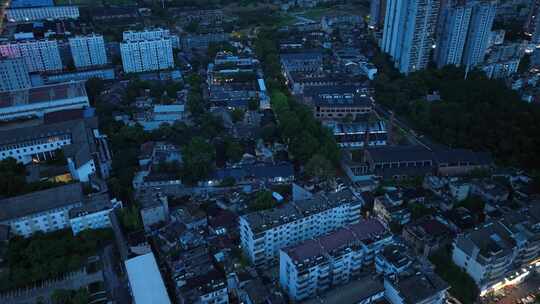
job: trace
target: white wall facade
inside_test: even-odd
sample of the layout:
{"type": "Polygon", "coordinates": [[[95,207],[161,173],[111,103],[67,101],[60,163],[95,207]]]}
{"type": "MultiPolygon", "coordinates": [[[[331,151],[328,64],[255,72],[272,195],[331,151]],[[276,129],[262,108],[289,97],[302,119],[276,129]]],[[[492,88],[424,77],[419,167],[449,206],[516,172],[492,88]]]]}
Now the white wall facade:
{"type": "Polygon", "coordinates": [[[17,90],[23,89],[31,87],[31,84],[29,74],[27,67],[23,58],[5,58],[0,60],[0,92],[8,91],[17,90]]]}
{"type": "Polygon", "coordinates": [[[133,73],[153,71],[169,69],[174,67],[174,62],[172,48],[172,41],[167,38],[159,38],[161,39],[137,41],[126,41],[121,43],[120,47],[124,72],[129,73],[133,73]]]}
{"type": "Polygon", "coordinates": [[[75,67],[78,68],[87,68],[89,67],[107,65],[107,58],[104,39],[102,35],[93,34],[88,36],[80,36],[74,37],[69,39],[69,43],[75,67]]]}
{"type": "Polygon", "coordinates": [[[57,40],[33,40],[35,41],[30,41],[11,43],[0,44],[0,55],[10,58],[20,57],[24,58],[29,72],[60,71],[63,67],[57,40]]]}

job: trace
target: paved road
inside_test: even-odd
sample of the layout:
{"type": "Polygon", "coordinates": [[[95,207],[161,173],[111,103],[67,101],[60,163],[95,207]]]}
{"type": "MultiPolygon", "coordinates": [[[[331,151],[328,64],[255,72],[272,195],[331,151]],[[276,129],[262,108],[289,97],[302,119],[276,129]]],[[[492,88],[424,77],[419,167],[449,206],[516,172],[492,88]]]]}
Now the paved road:
{"type": "Polygon", "coordinates": [[[507,292],[505,297],[499,300],[493,300],[483,303],[511,304],[516,304],[518,300],[527,296],[532,293],[540,294],[539,288],[540,286],[540,275],[536,274],[527,279],[526,281],[519,285],[508,289],[511,292],[507,292]]]}
{"type": "Polygon", "coordinates": [[[130,304],[130,297],[128,288],[126,280],[118,276],[115,271],[115,267],[120,261],[116,257],[114,253],[114,245],[109,245],[104,248],[102,255],[103,271],[107,289],[109,293],[116,303],[123,304],[130,304]]]}

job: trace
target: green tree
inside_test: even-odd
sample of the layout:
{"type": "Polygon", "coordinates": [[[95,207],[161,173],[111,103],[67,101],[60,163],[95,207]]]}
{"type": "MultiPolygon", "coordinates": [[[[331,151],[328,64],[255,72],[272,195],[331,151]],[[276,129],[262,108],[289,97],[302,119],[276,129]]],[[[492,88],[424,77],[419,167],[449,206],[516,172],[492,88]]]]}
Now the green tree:
{"type": "Polygon", "coordinates": [[[249,206],[249,208],[253,211],[258,211],[263,210],[270,209],[274,207],[276,202],[272,195],[272,192],[271,192],[267,190],[263,190],[256,193],[255,197],[253,201],[249,206]]]}
{"type": "Polygon", "coordinates": [[[307,175],[318,180],[322,182],[326,182],[335,176],[335,169],[330,161],[326,159],[323,155],[319,154],[315,154],[307,163],[305,169],[307,175]]]}
{"type": "Polygon", "coordinates": [[[200,137],[194,137],[184,150],[185,172],[185,178],[188,183],[194,183],[203,179],[209,176],[213,168],[215,157],[215,148],[204,139],[200,137]]]}
{"type": "Polygon", "coordinates": [[[243,120],[244,118],[245,113],[244,110],[240,109],[234,109],[231,113],[232,119],[234,123],[239,122],[243,120]]]}
{"type": "Polygon", "coordinates": [[[234,140],[230,138],[227,138],[225,142],[225,152],[227,160],[228,160],[234,163],[239,162],[243,156],[244,150],[243,146],[237,141],[234,140]]]}

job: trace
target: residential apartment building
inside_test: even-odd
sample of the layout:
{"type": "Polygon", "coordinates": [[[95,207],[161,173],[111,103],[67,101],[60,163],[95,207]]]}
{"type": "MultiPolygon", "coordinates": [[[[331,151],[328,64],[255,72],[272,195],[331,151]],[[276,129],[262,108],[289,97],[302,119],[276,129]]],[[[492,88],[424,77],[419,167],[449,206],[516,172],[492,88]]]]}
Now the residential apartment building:
{"type": "Polygon", "coordinates": [[[0,224],[8,225],[13,234],[27,237],[37,232],[50,232],[62,229],[69,228],[69,210],[74,208],[83,206],[84,197],[81,184],[76,183],[53,188],[28,194],[0,200],[0,224]]]}
{"type": "Polygon", "coordinates": [[[244,252],[251,262],[256,265],[269,264],[277,258],[279,249],[295,245],[303,241],[320,236],[345,226],[358,223],[360,219],[360,210],[363,204],[363,199],[348,189],[339,192],[324,194],[319,194],[310,199],[288,203],[278,208],[250,213],[240,217],[240,223],[241,245],[244,252]]]}
{"type": "Polygon", "coordinates": [[[163,38],[167,38],[172,40],[173,48],[179,48],[180,44],[179,41],[179,37],[170,33],[169,29],[157,28],[148,28],[141,31],[127,31],[123,32],[123,40],[125,41],[132,40],[136,41],[141,40],[153,40],[163,38]]]}
{"type": "Polygon", "coordinates": [[[390,278],[392,277],[385,277],[384,282],[386,300],[391,304],[441,304],[445,303],[447,290],[449,289],[449,285],[434,273],[422,271],[419,271],[412,275],[390,278]]]}
{"type": "Polygon", "coordinates": [[[25,89],[31,87],[30,76],[26,65],[24,59],[19,57],[20,58],[0,58],[0,92],[10,91],[17,90],[25,89]]]}
{"type": "Polygon", "coordinates": [[[479,288],[482,294],[484,294],[493,288],[499,281],[503,280],[506,274],[512,269],[512,265],[517,255],[517,249],[516,242],[505,226],[498,222],[488,222],[479,228],[464,235],[460,235],[455,239],[452,254],[453,262],[467,272],[475,282],[479,288]]]}
{"type": "Polygon", "coordinates": [[[183,120],[185,115],[185,104],[171,104],[169,105],[154,105],[151,111],[150,110],[138,113],[135,115],[134,120],[142,126],[146,131],[150,131],[158,129],[163,124],[173,125],[175,122],[183,120]]]}
{"type": "Polygon", "coordinates": [[[124,40],[124,42],[120,43],[120,48],[124,72],[129,73],[135,73],[169,69],[174,67],[174,62],[172,48],[172,40],[169,38],[154,38],[156,39],[138,40],[124,40]]]}
{"type": "Polygon", "coordinates": [[[99,229],[111,227],[110,213],[117,208],[122,208],[122,202],[115,199],[110,199],[107,193],[93,195],[89,198],[89,202],[85,205],[71,209],[69,212],[69,218],[70,226],[74,235],[76,235],[82,231],[89,229],[99,229]]]}
{"type": "Polygon", "coordinates": [[[407,247],[401,244],[391,244],[381,249],[375,256],[375,266],[376,272],[385,275],[383,276],[395,277],[405,272],[408,268],[412,266],[413,262],[413,258],[409,255],[407,251],[407,247]]]}
{"type": "Polygon", "coordinates": [[[72,183],[23,195],[0,200],[0,224],[9,226],[12,234],[20,236],[28,237],[37,232],[51,232],[71,227],[74,235],[86,229],[96,229],[110,226],[108,214],[114,208],[121,207],[121,202],[109,199],[108,194],[99,194],[89,197],[85,197],[81,183],[72,183]]]}
{"type": "Polygon", "coordinates": [[[167,222],[169,219],[169,208],[167,196],[160,192],[149,189],[138,198],[141,205],[140,213],[144,228],[146,231],[150,231],[152,225],[154,225],[160,222],[167,222]]]}
{"type": "Polygon", "coordinates": [[[435,50],[435,61],[438,68],[440,68],[446,65],[454,65],[459,66],[462,61],[463,52],[469,30],[469,26],[473,9],[474,1],[469,1],[449,0],[443,4],[439,19],[437,34],[437,46],[435,50]]]}
{"type": "Polygon", "coordinates": [[[42,20],[51,20],[78,19],[80,15],[78,6],[41,6],[37,7],[28,7],[10,8],[6,9],[6,14],[8,22],[24,22],[42,20]]]}
{"type": "Polygon", "coordinates": [[[435,37],[436,27],[440,4],[439,0],[387,0],[386,12],[383,37],[381,46],[383,51],[391,56],[396,68],[402,73],[406,74],[426,68],[431,58],[432,51],[435,45],[435,37]]]}
{"type": "Polygon", "coordinates": [[[104,178],[108,177],[111,167],[111,159],[106,136],[100,134],[98,129],[97,118],[80,119],[51,123],[47,123],[30,126],[23,126],[0,131],[0,159],[13,158],[24,165],[32,162],[37,163],[54,158],[57,151],[62,149],[72,179],[87,182],[91,175],[96,174],[104,178]]]}
{"type": "Polygon", "coordinates": [[[474,5],[469,25],[469,29],[463,55],[462,64],[469,69],[483,62],[485,57],[497,8],[497,2],[493,0],[477,0],[474,5]]]}
{"type": "Polygon", "coordinates": [[[78,36],[69,38],[69,43],[72,56],[74,64],[76,68],[87,68],[89,67],[107,65],[107,56],[106,52],[104,39],[102,35],[94,34],[86,36],[78,36]]]}
{"type": "Polygon", "coordinates": [[[392,235],[377,219],[362,220],[356,224],[342,228],[323,236],[308,240],[297,245],[280,250],[280,284],[293,301],[301,301],[314,296],[327,290],[334,286],[345,284],[354,278],[359,277],[361,271],[365,266],[373,264],[375,255],[385,246],[393,242],[392,235]]]}
{"type": "Polygon", "coordinates": [[[63,69],[58,43],[56,40],[31,40],[29,41],[9,42],[0,44],[0,55],[9,58],[20,57],[24,59],[26,63],[29,72],[35,72],[58,71],[63,69]]]}
{"type": "Polygon", "coordinates": [[[404,225],[410,222],[411,217],[411,213],[404,203],[403,197],[397,192],[389,192],[382,196],[379,196],[374,199],[374,203],[373,212],[379,219],[387,225],[393,224],[404,225]]]}
{"type": "Polygon", "coordinates": [[[0,93],[0,121],[4,121],[34,116],[42,117],[47,113],[63,110],[72,109],[81,109],[89,106],[89,102],[84,83],[82,82],[74,82],[68,83],[56,84],[19,90],[0,93]]]}

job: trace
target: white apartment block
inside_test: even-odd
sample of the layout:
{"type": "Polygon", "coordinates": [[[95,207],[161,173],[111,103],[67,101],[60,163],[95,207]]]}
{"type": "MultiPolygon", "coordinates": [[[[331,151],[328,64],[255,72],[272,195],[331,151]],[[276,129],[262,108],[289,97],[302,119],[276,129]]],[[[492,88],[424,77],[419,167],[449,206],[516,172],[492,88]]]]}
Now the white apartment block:
{"type": "Polygon", "coordinates": [[[23,89],[31,87],[31,84],[28,70],[23,58],[0,58],[0,92],[10,91],[23,89]]]}
{"type": "Polygon", "coordinates": [[[375,219],[368,219],[347,227],[339,229],[329,234],[313,239],[308,240],[298,245],[280,250],[280,284],[293,301],[301,301],[326,291],[335,286],[345,284],[358,277],[364,267],[373,264],[375,254],[379,252],[383,247],[393,242],[392,234],[388,231],[382,223],[375,219]]]}
{"type": "Polygon", "coordinates": [[[291,202],[278,208],[251,213],[240,217],[240,227],[241,245],[245,254],[253,264],[260,265],[273,262],[278,256],[280,249],[298,244],[303,241],[323,235],[348,225],[358,223],[361,216],[360,210],[363,204],[363,199],[348,189],[342,191],[317,195],[307,200],[291,202]]]}
{"type": "Polygon", "coordinates": [[[179,48],[179,38],[177,35],[171,34],[168,29],[158,28],[151,28],[140,31],[123,31],[123,41],[134,41],[149,40],[153,40],[163,38],[168,38],[172,40],[173,48],[179,48]]]}
{"type": "Polygon", "coordinates": [[[71,228],[74,235],[76,235],[82,231],[89,229],[98,229],[111,227],[110,213],[117,208],[122,208],[122,202],[115,199],[110,200],[108,194],[98,194],[90,198],[90,202],[81,207],[74,208],[69,211],[69,219],[71,228]]]}
{"type": "Polygon", "coordinates": [[[86,92],[84,82],[72,82],[68,83],[56,84],[14,91],[0,93],[0,121],[4,121],[34,116],[42,117],[46,113],[69,109],[77,109],[89,107],[89,101],[86,92]]]}
{"type": "Polygon", "coordinates": [[[24,58],[29,72],[59,71],[63,69],[58,43],[56,40],[30,40],[32,41],[11,42],[0,44],[0,55],[9,58],[20,57],[24,58]]]}
{"type": "Polygon", "coordinates": [[[535,207],[525,213],[515,213],[507,215],[501,222],[489,222],[467,234],[458,236],[454,242],[452,257],[454,263],[466,271],[476,283],[482,295],[505,286],[518,283],[530,274],[529,269],[538,263],[540,256],[540,241],[537,236],[540,232],[540,208],[535,207]]]}
{"type": "Polygon", "coordinates": [[[174,67],[174,62],[172,48],[172,40],[168,38],[158,38],[151,40],[142,40],[138,41],[132,40],[127,40],[121,43],[120,48],[124,72],[129,73],[135,73],[153,71],[169,69],[174,67]]]}
{"type": "Polygon", "coordinates": [[[81,184],[70,184],[11,198],[0,200],[0,224],[9,226],[12,233],[16,235],[27,237],[39,231],[44,233],[68,228],[70,224],[69,219],[69,212],[71,209],[83,206],[84,195],[81,184]]]}
{"type": "Polygon", "coordinates": [[[8,8],[6,11],[7,18],[9,22],[23,22],[41,20],[53,20],[74,19],[78,19],[80,15],[79,12],[79,8],[76,6],[42,6],[38,7],[30,7],[12,8],[8,8]]]}
{"type": "Polygon", "coordinates": [[[115,208],[121,208],[123,204],[115,199],[110,200],[108,194],[99,194],[89,197],[85,197],[81,183],[73,183],[49,189],[0,200],[0,224],[9,226],[12,233],[19,236],[28,237],[37,232],[47,233],[71,227],[73,234],[75,235],[86,229],[97,229],[110,227],[109,213],[115,208]]]}
{"type": "Polygon", "coordinates": [[[107,65],[107,58],[104,39],[102,35],[93,34],[86,36],[77,36],[69,39],[69,43],[74,64],[76,68],[87,68],[89,67],[107,65]]]}

